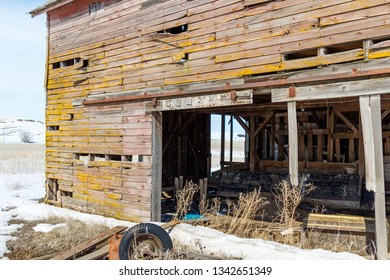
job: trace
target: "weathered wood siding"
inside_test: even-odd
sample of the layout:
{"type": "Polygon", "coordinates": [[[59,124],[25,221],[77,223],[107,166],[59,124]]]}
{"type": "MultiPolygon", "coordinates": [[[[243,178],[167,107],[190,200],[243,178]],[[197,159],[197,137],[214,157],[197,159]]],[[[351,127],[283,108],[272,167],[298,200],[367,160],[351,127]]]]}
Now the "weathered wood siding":
{"type": "Polygon", "coordinates": [[[380,0],[287,0],[281,1],[245,0],[167,0],[163,1],[145,0],[124,1],[116,0],[105,1],[105,8],[89,15],[89,4],[94,0],[78,0],[49,12],[49,48],[47,90],[47,176],[52,193],[50,198],[63,206],[130,220],[150,220],[151,183],[152,115],[144,113],[142,102],[101,106],[81,106],[80,100],[100,94],[138,90],[138,94],[159,92],[163,89],[178,88],[194,83],[222,80],[226,82],[249,75],[260,75],[282,71],[316,67],[322,65],[388,57],[390,53],[390,1],[380,0]],[[177,34],[169,34],[170,29],[182,25],[187,31],[177,34]]]}

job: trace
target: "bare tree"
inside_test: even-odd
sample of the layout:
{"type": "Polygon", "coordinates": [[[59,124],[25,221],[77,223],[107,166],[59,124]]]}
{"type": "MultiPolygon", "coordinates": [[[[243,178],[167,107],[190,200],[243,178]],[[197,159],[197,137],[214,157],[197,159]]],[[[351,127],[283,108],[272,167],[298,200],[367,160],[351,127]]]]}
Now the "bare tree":
{"type": "Polygon", "coordinates": [[[26,130],[25,130],[21,132],[20,133],[20,138],[23,143],[33,143],[33,135],[30,131],[26,130]]]}

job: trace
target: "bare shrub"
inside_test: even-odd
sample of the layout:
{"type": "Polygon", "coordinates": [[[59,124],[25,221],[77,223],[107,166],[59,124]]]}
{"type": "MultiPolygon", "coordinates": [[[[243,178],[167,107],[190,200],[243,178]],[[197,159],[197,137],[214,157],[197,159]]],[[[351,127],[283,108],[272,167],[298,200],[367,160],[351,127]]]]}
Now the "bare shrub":
{"type": "Polygon", "coordinates": [[[175,219],[180,219],[184,217],[190,210],[193,203],[194,198],[195,194],[199,191],[199,186],[195,184],[191,181],[185,183],[185,185],[182,190],[179,190],[176,195],[176,205],[177,203],[175,219]]]}
{"type": "MultiPolygon", "coordinates": [[[[241,193],[237,202],[231,200],[227,201],[227,215],[209,215],[210,218],[209,227],[219,230],[225,233],[248,238],[254,237],[254,229],[255,227],[253,223],[262,210],[269,202],[261,194],[260,190],[256,189],[248,193],[241,193]]],[[[214,199],[210,205],[208,212],[212,214],[215,213],[221,204],[220,199],[214,199]]]]}
{"type": "Polygon", "coordinates": [[[311,184],[305,183],[305,178],[301,178],[299,185],[295,187],[291,185],[289,181],[283,180],[277,185],[274,191],[275,200],[278,211],[278,216],[281,224],[287,229],[293,227],[294,222],[297,217],[297,209],[304,197],[306,195],[311,192],[315,187],[311,184]]]}
{"type": "Polygon", "coordinates": [[[33,134],[29,131],[27,130],[23,130],[25,131],[20,132],[19,137],[20,135],[20,140],[24,143],[33,143],[33,134]]]}

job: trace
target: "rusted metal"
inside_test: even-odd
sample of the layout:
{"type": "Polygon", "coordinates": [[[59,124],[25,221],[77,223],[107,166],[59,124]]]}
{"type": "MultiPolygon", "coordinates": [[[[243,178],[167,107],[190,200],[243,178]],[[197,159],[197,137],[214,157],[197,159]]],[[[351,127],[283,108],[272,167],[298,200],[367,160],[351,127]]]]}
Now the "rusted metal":
{"type": "Polygon", "coordinates": [[[113,98],[107,98],[99,100],[85,100],[81,103],[84,105],[95,105],[121,102],[149,100],[155,98],[169,98],[188,95],[199,94],[216,93],[226,91],[240,90],[272,87],[294,85],[307,83],[320,82],[333,81],[368,77],[374,75],[390,75],[390,68],[381,68],[379,69],[361,71],[354,69],[350,72],[339,74],[325,75],[320,78],[315,76],[313,77],[308,77],[288,79],[272,80],[236,85],[228,85],[221,87],[184,91],[183,89],[155,94],[148,94],[146,93],[142,95],[123,97],[113,98]]]}
{"type": "Polygon", "coordinates": [[[292,86],[289,87],[289,97],[295,97],[296,95],[296,87],[292,85],[292,86]]]}

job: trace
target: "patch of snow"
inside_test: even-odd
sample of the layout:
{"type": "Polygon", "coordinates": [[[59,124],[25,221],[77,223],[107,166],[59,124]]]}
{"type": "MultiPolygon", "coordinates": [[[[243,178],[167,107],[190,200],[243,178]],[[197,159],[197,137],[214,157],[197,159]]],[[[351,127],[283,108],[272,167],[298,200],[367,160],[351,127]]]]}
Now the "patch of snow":
{"type": "Polygon", "coordinates": [[[365,260],[364,258],[354,254],[348,253],[337,253],[319,249],[313,250],[304,250],[299,248],[270,241],[258,239],[247,239],[225,234],[215,230],[198,226],[193,226],[186,224],[179,224],[174,227],[170,233],[171,238],[175,239],[181,243],[205,254],[222,256],[230,258],[238,258],[246,260],[365,260]]]}
{"type": "Polygon", "coordinates": [[[66,225],[65,223],[57,224],[53,225],[53,224],[40,223],[42,224],[38,224],[32,229],[36,232],[48,233],[57,228],[65,227],[66,225]]]}

